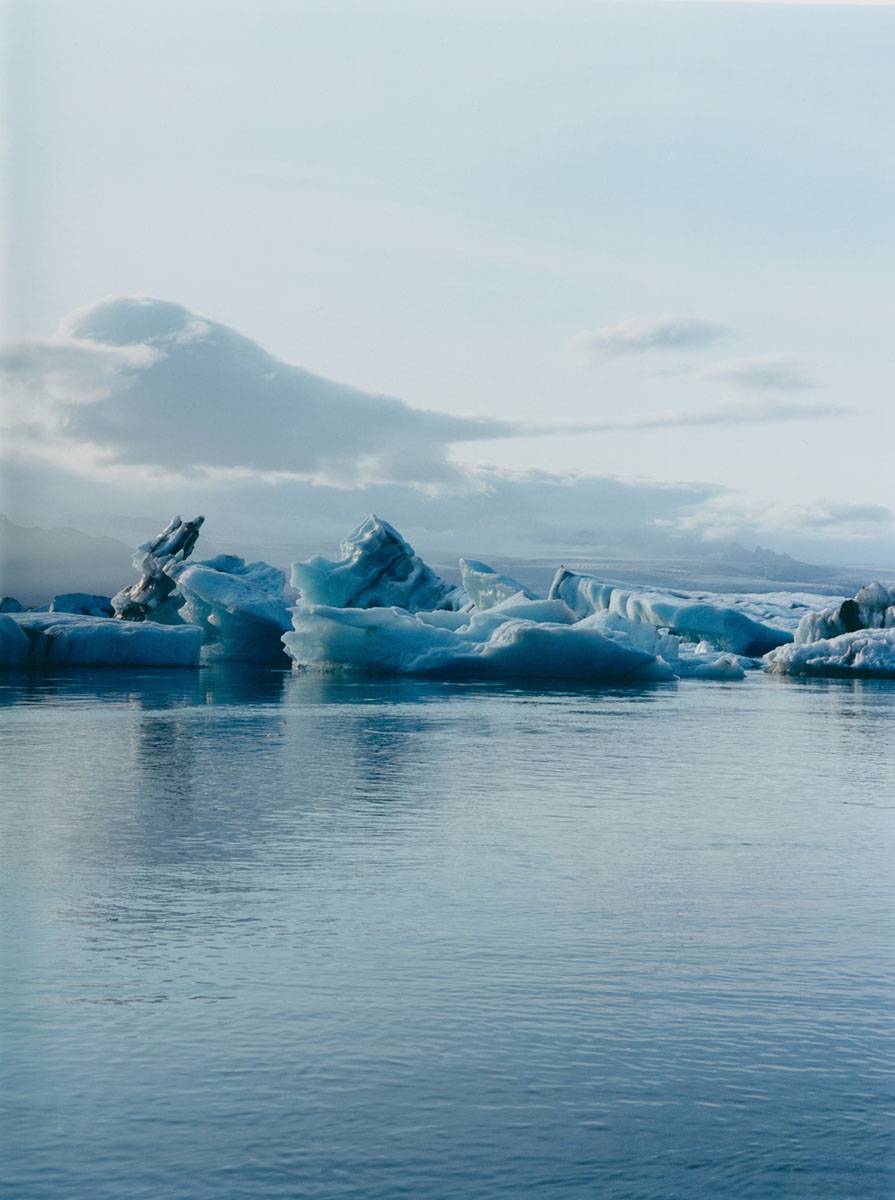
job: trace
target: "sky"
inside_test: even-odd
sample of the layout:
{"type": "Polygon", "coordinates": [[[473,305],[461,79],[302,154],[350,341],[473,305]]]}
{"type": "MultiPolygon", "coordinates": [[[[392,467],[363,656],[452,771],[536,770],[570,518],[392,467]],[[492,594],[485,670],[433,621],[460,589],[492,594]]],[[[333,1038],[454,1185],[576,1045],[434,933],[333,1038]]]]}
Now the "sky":
{"type": "Polygon", "coordinates": [[[0,508],[17,522],[114,532],[185,509],[211,513],[221,537],[247,538],[262,525],[279,540],[335,539],[374,508],[426,545],[518,554],[575,548],[624,554],[681,553],[729,539],[827,562],[895,565],[891,320],[895,305],[895,101],[891,84],[895,15],[891,5],[656,0],[652,3],[355,3],[31,0],[3,6],[5,122],[4,400],[0,508]]]}

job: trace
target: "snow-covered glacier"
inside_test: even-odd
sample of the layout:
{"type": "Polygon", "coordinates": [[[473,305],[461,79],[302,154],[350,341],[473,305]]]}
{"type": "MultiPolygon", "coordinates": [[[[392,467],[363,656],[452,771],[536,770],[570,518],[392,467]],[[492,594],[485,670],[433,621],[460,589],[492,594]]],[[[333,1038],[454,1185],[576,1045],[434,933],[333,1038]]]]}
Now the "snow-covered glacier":
{"type": "Polygon", "coordinates": [[[398,606],[409,611],[455,610],[463,607],[468,599],[461,589],[449,584],[424,562],[395,528],[372,514],[340,544],[341,560],[334,561],[318,556],[292,565],[291,583],[300,592],[302,604],[357,609],[398,606]]]}
{"type": "Polygon", "coordinates": [[[840,675],[895,677],[895,586],[874,581],[859,590],[854,597],[837,605],[806,614],[799,623],[793,644],[781,647],[765,658],[766,669],[775,674],[840,675]]]}
{"type": "Polygon", "coordinates": [[[793,640],[792,626],[807,607],[789,608],[753,597],[715,595],[710,593],[679,593],[645,589],[633,590],[606,583],[594,577],[559,568],[549,591],[550,598],[563,600],[580,620],[600,611],[614,613],[631,621],[669,630],[690,641],[706,642],[716,649],[750,657],[757,657],[793,640]],[[758,604],[765,613],[773,613],[774,623],[769,619],[759,620],[753,613],[758,604]]]}
{"type": "Polygon", "coordinates": [[[165,625],[152,622],[125,622],[109,618],[43,611],[0,615],[0,667],[116,666],[141,667],[192,667],[198,665],[202,641],[202,630],[192,625],[165,625]]]}

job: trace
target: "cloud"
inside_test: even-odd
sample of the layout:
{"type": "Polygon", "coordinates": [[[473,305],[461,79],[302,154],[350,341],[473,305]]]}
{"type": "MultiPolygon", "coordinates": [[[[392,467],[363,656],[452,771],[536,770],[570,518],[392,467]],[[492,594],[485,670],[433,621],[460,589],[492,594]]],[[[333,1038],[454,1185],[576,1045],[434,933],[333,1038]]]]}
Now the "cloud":
{"type": "Polygon", "coordinates": [[[894,528],[895,524],[895,512],[886,506],[871,504],[825,503],[803,512],[802,522],[806,527],[820,530],[862,534],[894,528]]]}
{"type": "Polygon", "coordinates": [[[698,377],[706,381],[732,385],[736,387],[757,390],[788,391],[801,391],[815,388],[817,384],[805,359],[798,355],[777,353],[726,361],[708,366],[698,372],[698,377]]]}
{"type": "Polygon", "coordinates": [[[594,365],[607,358],[657,352],[670,352],[708,348],[731,332],[723,325],[698,317],[690,316],[667,316],[656,319],[632,319],[591,331],[580,332],[566,344],[570,352],[590,365],[594,365]]]}
{"type": "Polygon", "coordinates": [[[812,420],[848,416],[853,410],[831,403],[764,400],[726,400],[688,409],[674,409],[631,417],[615,418],[600,422],[584,423],[578,426],[547,426],[537,431],[558,434],[570,432],[604,432],[608,433],[633,432],[673,428],[747,425],[796,420],[812,420]]]}
{"type": "Polygon", "coordinates": [[[175,481],[157,476],[119,472],[99,478],[75,475],[55,463],[22,460],[6,464],[2,507],[16,523],[47,526],[71,524],[92,533],[106,533],[138,542],[174,512],[208,514],[207,539],[222,549],[250,544],[269,561],[288,562],[297,552],[312,553],[332,546],[372,510],[394,522],[407,536],[424,546],[474,555],[528,554],[541,557],[586,552],[637,557],[665,552],[677,526],[723,490],[714,485],[688,482],[664,483],[647,480],[480,467],[462,472],[462,484],[435,496],[407,483],[366,481],[349,489],[288,477],[275,481],[253,474],[184,477],[175,481]],[[140,537],[111,521],[114,514],[146,516],[140,537]]]}
{"type": "Polygon", "coordinates": [[[455,470],[446,457],[448,447],[458,442],[510,436],[515,429],[505,422],[461,417],[415,408],[393,397],[363,392],[282,362],[235,330],[199,317],[177,304],[145,298],[116,298],[96,303],[69,316],[53,339],[8,347],[2,358],[3,373],[12,400],[4,418],[7,432],[19,442],[52,442],[79,447],[82,460],[96,466],[163,466],[167,471],[242,470],[335,479],[344,484],[364,478],[384,478],[425,483],[450,478],[455,470]]]}
{"type": "Polygon", "coordinates": [[[714,427],[838,416],[846,411],[833,405],[740,400],[574,424],[531,424],[458,416],[417,408],[392,397],[365,392],[283,362],[235,330],[201,317],[176,304],[155,299],[122,297],[102,301],[69,315],[53,338],[9,345],[0,354],[6,404],[1,427],[8,454],[33,455],[67,469],[108,479],[123,474],[146,480],[160,475],[169,484],[188,476],[231,481],[253,474],[274,482],[293,477],[348,488],[371,482],[394,482],[431,490],[468,486],[468,479],[450,456],[451,448],[465,442],[578,433],[636,432],[679,427],[714,427]]]}
{"type": "MultiPolygon", "coordinates": [[[[758,537],[765,539],[776,535],[797,536],[807,543],[835,539],[849,539],[858,542],[890,537],[895,530],[895,512],[885,505],[835,502],[818,499],[809,504],[790,504],[748,496],[728,490],[720,490],[704,503],[675,519],[675,527],[682,532],[694,532],[711,539],[758,537]]],[[[889,553],[895,550],[890,544],[889,553]]]]}
{"type": "Polygon", "coordinates": [[[718,552],[719,543],[761,544],[813,562],[876,562],[887,579],[895,560],[895,519],[883,505],[816,502],[793,505],[757,498],[710,483],[681,481],[665,483],[644,479],[488,468],[460,469],[455,485],[437,495],[406,482],[371,481],[338,487],[293,477],[222,471],[173,477],[157,471],[114,470],[95,477],[73,472],[66,464],[32,457],[5,460],[0,478],[0,506],[18,525],[75,526],[90,533],[111,535],[131,544],[144,540],[173,514],[205,513],[208,553],[229,550],[280,564],[333,548],[348,530],[372,510],[394,522],[422,552],[485,558],[523,556],[544,560],[546,566],[598,557],[628,560],[700,560],[718,552]]]}

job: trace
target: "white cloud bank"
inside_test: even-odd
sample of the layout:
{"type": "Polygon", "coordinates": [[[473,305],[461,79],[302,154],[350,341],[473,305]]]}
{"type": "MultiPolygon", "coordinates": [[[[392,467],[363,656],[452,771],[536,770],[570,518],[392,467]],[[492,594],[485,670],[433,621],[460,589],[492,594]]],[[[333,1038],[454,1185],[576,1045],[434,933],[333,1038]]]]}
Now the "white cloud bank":
{"type": "MultiPolygon", "coordinates": [[[[73,313],[51,339],[7,346],[0,357],[6,401],[3,419],[3,507],[22,524],[78,523],[94,532],[115,532],[102,521],[113,514],[140,513],[164,520],[176,509],[215,512],[220,538],[247,539],[260,524],[274,541],[333,541],[372,509],[390,518],[424,545],[454,546],[469,553],[562,553],[565,549],[634,556],[676,553],[709,537],[750,538],[760,529],[779,547],[794,519],[801,541],[833,532],[871,540],[887,530],[887,510],[860,509],[827,523],[803,514],[755,510],[717,485],[463,468],[450,459],[451,447],[464,442],[579,432],[629,433],[674,427],[726,426],[823,418],[844,414],[833,405],[770,397],[755,397],[575,425],[531,425],[448,415],[342,385],[280,361],[246,336],[166,301],[116,297],[73,313]]],[[[659,335],[669,340],[710,336],[678,326],[659,335]]]]}

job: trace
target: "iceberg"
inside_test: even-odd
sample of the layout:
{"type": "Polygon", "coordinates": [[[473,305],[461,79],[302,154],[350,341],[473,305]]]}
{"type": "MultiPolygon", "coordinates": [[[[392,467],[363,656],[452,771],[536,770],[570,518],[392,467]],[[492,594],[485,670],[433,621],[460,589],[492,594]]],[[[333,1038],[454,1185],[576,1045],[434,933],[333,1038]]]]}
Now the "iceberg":
{"type": "Polygon", "coordinates": [[[667,661],[676,675],[681,678],[709,680],[743,680],[747,670],[755,669],[758,665],[753,658],[729,653],[720,653],[704,642],[692,649],[686,642],[680,646],[676,657],[670,657],[667,661]]]}
{"type": "Polygon", "coordinates": [[[25,610],[25,606],[21,604],[18,600],[13,597],[7,596],[3,596],[0,600],[0,614],[21,612],[25,610]]]}
{"type": "Polygon", "coordinates": [[[895,587],[875,581],[859,589],[854,597],[835,606],[808,613],[802,618],[796,630],[793,644],[779,648],[765,658],[766,669],[772,673],[783,674],[883,677],[895,677],[895,587]]]}
{"type": "Polygon", "coordinates": [[[757,620],[741,606],[727,602],[730,598],[708,593],[698,595],[648,590],[629,590],[560,567],[551,585],[549,596],[564,601],[579,619],[601,612],[614,613],[628,620],[666,629],[690,641],[705,641],[714,649],[750,657],[759,657],[794,638],[792,631],[775,624],[757,620]]]}
{"type": "Polygon", "coordinates": [[[245,563],[243,559],[233,555],[222,555],[202,562],[177,564],[166,568],[176,581],[178,593],[182,599],[181,618],[200,627],[204,638],[203,657],[218,659],[271,662],[285,659],[281,636],[291,628],[290,609],[285,592],[285,572],[263,562],[245,563]]]}
{"type": "Polygon", "coordinates": [[[372,514],[341,543],[341,560],[331,561],[319,555],[292,565],[291,583],[300,592],[302,604],[339,608],[365,609],[398,606],[410,612],[460,609],[468,602],[465,593],[444,580],[415,553],[412,547],[391,525],[372,514]]]}
{"type": "Polygon", "coordinates": [[[895,585],[887,586],[875,580],[861,588],[853,598],[844,600],[836,606],[805,614],[796,628],[795,643],[804,644],[833,638],[865,629],[895,628],[895,585]]]}
{"type": "Polygon", "coordinates": [[[471,602],[480,610],[485,610],[514,597],[521,597],[525,599],[536,599],[535,594],[510,576],[498,573],[488,565],[478,561],[460,558],[459,564],[463,589],[471,602]]]}
{"type": "Polygon", "coordinates": [[[28,636],[15,619],[8,613],[0,613],[0,667],[5,668],[24,667],[28,662],[31,648],[31,644],[28,636]]]}
{"type": "Polygon", "coordinates": [[[263,562],[247,563],[239,556],[223,554],[207,560],[187,561],[195,546],[205,517],[199,516],[185,523],[176,515],[158,536],[138,548],[133,561],[141,576],[139,582],[121,590],[111,601],[116,616],[124,621],[195,624],[203,633],[205,658],[267,662],[284,659],[281,635],[291,627],[284,571],[263,562]]]}
{"type": "Polygon", "coordinates": [[[342,544],[342,559],[336,563],[318,557],[292,567],[292,581],[301,598],[292,612],[292,628],[281,640],[297,666],[326,670],[471,679],[541,679],[591,681],[649,681],[687,678],[742,679],[745,673],[742,659],[709,646],[682,647],[680,639],[650,623],[630,619],[622,613],[582,603],[572,587],[564,595],[555,587],[547,599],[539,599],[520,582],[476,560],[459,560],[463,587],[452,587],[427,566],[394,528],[373,515],[342,544]]]}
{"type": "Polygon", "coordinates": [[[143,621],[149,619],[159,622],[178,622],[179,597],[174,596],[176,585],[171,569],[188,558],[195,546],[205,517],[199,516],[185,523],[176,515],[156,537],[138,547],[133,559],[133,565],[140,574],[138,582],[122,589],[112,599],[112,605],[116,618],[129,621],[143,621]]]}
{"type": "Polygon", "coordinates": [[[49,606],[49,612],[109,617],[113,616],[112,600],[107,596],[96,595],[76,592],[60,594],[55,596],[49,606]]]}
{"type": "Polygon", "coordinates": [[[410,612],[399,607],[358,609],[302,604],[293,609],[293,630],[282,638],[287,651],[299,666],[328,670],[339,669],[368,673],[425,676],[452,679],[534,679],[594,682],[619,681],[665,681],[680,677],[742,679],[745,672],[736,657],[705,650],[682,656],[678,639],[645,624],[633,623],[613,613],[599,612],[579,621],[564,602],[557,600],[529,600],[516,595],[485,610],[410,612]]]}
{"type": "Polygon", "coordinates": [[[765,658],[766,669],[773,674],[895,678],[895,627],[863,629],[806,642],[797,642],[778,648],[765,658]]]}
{"type": "Polygon", "coordinates": [[[86,666],[192,667],[198,665],[203,630],[191,625],[164,625],[153,622],[126,622],[112,618],[48,612],[26,612],[0,615],[0,667],[41,666],[45,667],[86,666]]]}
{"type": "Polygon", "coordinates": [[[327,669],[346,668],[359,672],[437,677],[450,679],[661,680],[674,678],[670,669],[654,655],[625,640],[573,620],[570,614],[557,610],[558,620],[544,620],[544,609],[530,617],[519,615],[515,608],[463,614],[442,611],[411,613],[399,607],[361,609],[301,604],[293,611],[293,631],[282,638],[289,654],[301,665],[327,669]]]}

